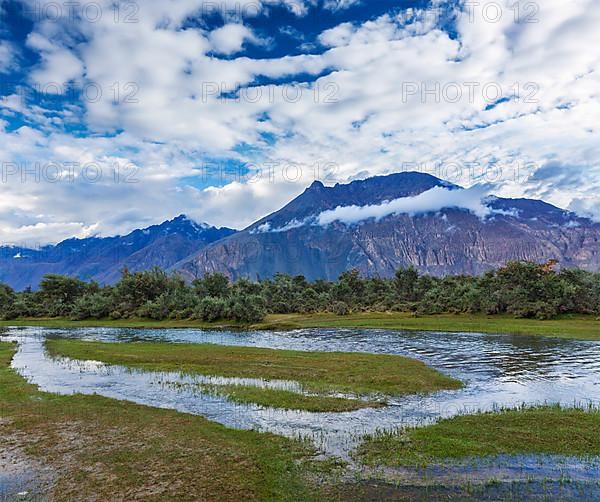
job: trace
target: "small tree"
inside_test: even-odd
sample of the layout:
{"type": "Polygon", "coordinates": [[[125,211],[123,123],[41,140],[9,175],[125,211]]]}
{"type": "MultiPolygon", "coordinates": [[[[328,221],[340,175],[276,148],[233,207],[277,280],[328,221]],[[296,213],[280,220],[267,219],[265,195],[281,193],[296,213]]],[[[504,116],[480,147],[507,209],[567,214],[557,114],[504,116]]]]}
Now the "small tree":
{"type": "Polygon", "coordinates": [[[44,276],[40,284],[39,298],[41,299],[42,307],[45,314],[52,317],[61,316],[69,316],[76,301],[79,298],[86,292],[87,285],[83,281],[73,278],[56,274],[49,274],[44,276]]]}
{"type": "Polygon", "coordinates": [[[16,296],[12,288],[5,284],[0,283],[0,318],[5,319],[13,319],[16,314],[15,307],[14,309],[16,296]]]}

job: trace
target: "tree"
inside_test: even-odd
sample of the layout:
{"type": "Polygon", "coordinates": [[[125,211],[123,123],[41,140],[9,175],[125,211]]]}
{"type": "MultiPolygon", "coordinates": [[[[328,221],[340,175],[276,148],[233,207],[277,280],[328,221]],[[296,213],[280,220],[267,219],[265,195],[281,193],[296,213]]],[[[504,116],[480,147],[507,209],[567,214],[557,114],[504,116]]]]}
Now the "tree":
{"type": "Polygon", "coordinates": [[[416,301],[416,293],[419,276],[418,271],[412,266],[405,268],[401,268],[396,271],[393,282],[394,283],[394,287],[398,300],[402,302],[411,302],[416,301]]]}
{"type": "Polygon", "coordinates": [[[333,289],[333,293],[335,300],[346,303],[350,307],[361,307],[364,303],[364,291],[365,287],[364,282],[361,278],[358,269],[353,269],[342,273],[339,277],[337,282],[333,289]]]}
{"type": "Polygon", "coordinates": [[[86,294],[76,300],[72,308],[71,317],[76,320],[93,319],[102,319],[108,317],[112,310],[112,306],[113,300],[109,289],[102,292],[97,292],[86,294]]]}
{"type": "Polygon", "coordinates": [[[46,274],[40,284],[39,298],[41,299],[42,309],[46,315],[53,317],[64,316],[69,316],[76,300],[82,296],[86,291],[87,286],[85,282],[74,278],[56,274],[46,274]]]}
{"type": "MultiPolygon", "coordinates": [[[[178,275],[169,275],[164,271],[157,267],[147,271],[131,273],[130,272],[124,273],[121,279],[114,288],[115,308],[115,313],[120,317],[131,317],[139,315],[152,307],[148,305],[153,303],[162,295],[168,295],[179,289],[182,289],[186,287],[184,280],[178,275]],[[143,305],[144,308],[140,310],[143,305]]],[[[160,303],[164,305],[164,298],[160,303]]]]}
{"type": "Polygon", "coordinates": [[[219,298],[227,298],[230,293],[230,285],[228,277],[221,273],[206,273],[203,278],[193,280],[193,286],[197,294],[200,298],[208,296],[219,298]]]}
{"type": "Polygon", "coordinates": [[[213,322],[225,318],[227,310],[227,302],[222,298],[209,296],[201,299],[194,312],[194,318],[207,322],[213,322]]]}
{"type": "Polygon", "coordinates": [[[15,307],[14,309],[16,296],[14,290],[9,286],[0,282],[0,318],[5,319],[12,319],[16,314],[15,307]]]}
{"type": "Polygon", "coordinates": [[[497,312],[506,312],[522,318],[535,317],[542,319],[547,319],[557,314],[560,301],[560,292],[561,288],[558,276],[554,270],[546,264],[540,264],[532,262],[518,262],[514,261],[497,270],[495,274],[486,276],[484,281],[489,294],[488,305],[488,311],[497,312]]]}
{"type": "Polygon", "coordinates": [[[246,324],[259,322],[263,320],[266,314],[265,304],[262,296],[256,295],[235,295],[229,299],[227,310],[228,317],[238,322],[246,324]]]}

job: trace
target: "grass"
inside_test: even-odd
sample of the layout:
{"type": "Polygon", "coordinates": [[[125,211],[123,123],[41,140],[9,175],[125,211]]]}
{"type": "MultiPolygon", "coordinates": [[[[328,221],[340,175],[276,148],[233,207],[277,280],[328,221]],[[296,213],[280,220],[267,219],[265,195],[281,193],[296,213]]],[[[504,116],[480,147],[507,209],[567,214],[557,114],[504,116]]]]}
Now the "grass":
{"type": "Polygon", "coordinates": [[[8,367],[16,347],[13,343],[0,343],[0,454],[7,448],[21,447],[27,456],[50,468],[54,478],[47,495],[54,500],[120,500],[127,499],[162,500],[306,500],[319,498],[317,488],[307,481],[307,471],[320,463],[310,460],[313,450],[305,444],[271,434],[229,429],[200,417],[96,396],[62,396],[40,392],[8,367]]]}
{"type": "Polygon", "coordinates": [[[371,436],[358,448],[355,456],[367,465],[399,466],[439,464],[450,459],[460,459],[491,456],[502,454],[552,454],[587,457],[600,455],[600,413],[598,409],[585,410],[576,408],[564,409],[558,406],[541,406],[460,416],[442,420],[433,425],[371,436]]]}
{"type": "Polygon", "coordinates": [[[94,360],[147,370],[160,371],[180,371],[192,374],[290,380],[299,382],[306,390],[321,393],[341,392],[362,395],[382,394],[394,395],[431,392],[439,390],[460,388],[462,384],[457,380],[442,374],[417,360],[401,356],[363,353],[325,352],[314,352],[231,346],[211,344],[174,344],[155,342],[125,343],[112,343],[59,339],[46,340],[46,347],[51,355],[68,357],[81,360],[94,360]]]}
{"type": "MultiPolygon", "coordinates": [[[[551,336],[556,337],[587,340],[600,340],[600,321],[593,316],[581,316],[565,315],[552,320],[518,319],[504,315],[463,314],[457,315],[448,314],[416,316],[401,312],[383,312],[381,313],[359,313],[343,316],[328,313],[306,314],[285,314],[269,315],[263,322],[250,327],[260,329],[327,328],[381,328],[386,329],[465,332],[504,333],[551,336]]],[[[62,328],[77,327],[118,327],[141,328],[204,328],[208,329],[229,328],[240,329],[249,327],[233,322],[223,322],[209,323],[187,320],[173,320],[157,321],[141,319],[113,320],[96,320],[74,321],[66,319],[21,319],[8,321],[0,321],[0,326],[41,326],[62,328]]]]}
{"type": "Polygon", "coordinates": [[[518,319],[511,316],[501,315],[465,314],[448,314],[417,316],[400,312],[360,313],[341,316],[325,313],[302,315],[304,314],[270,315],[266,321],[274,330],[280,322],[283,327],[295,326],[303,328],[370,328],[433,331],[461,332],[503,333],[526,335],[537,335],[586,340],[600,340],[600,321],[593,316],[563,316],[552,320],[518,319]]]}
{"type": "Polygon", "coordinates": [[[344,412],[367,408],[382,407],[386,405],[384,401],[340,398],[341,397],[305,395],[290,391],[275,389],[264,389],[253,386],[239,385],[213,385],[199,384],[201,390],[217,395],[224,396],[235,402],[245,404],[256,404],[261,406],[278,408],[288,410],[300,410],[312,412],[344,412]]]}

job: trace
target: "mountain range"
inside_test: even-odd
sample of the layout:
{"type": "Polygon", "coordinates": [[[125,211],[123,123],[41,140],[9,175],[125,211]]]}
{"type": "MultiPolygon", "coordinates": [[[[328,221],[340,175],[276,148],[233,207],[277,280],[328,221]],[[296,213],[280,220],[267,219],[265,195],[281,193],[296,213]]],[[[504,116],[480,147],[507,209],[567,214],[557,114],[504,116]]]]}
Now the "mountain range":
{"type": "Polygon", "coordinates": [[[121,272],[125,267],[131,271],[145,270],[155,266],[167,269],[180,260],[209,244],[234,233],[233,229],[216,227],[196,223],[183,214],[173,219],[158,225],[136,230],[124,236],[104,237],[93,237],[81,239],[68,239],[57,244],[35,249],[11,246],[0,247],[0,281],[8,284],[18,291],[27,287],[36,288],[44,275],[48,273],[62,274],[80,278],[84,280],[94,280],[102,284],[113,284],[120,278],[121,272]]]}
{"type": "Polygon", "coordinates": [[[555,258],[562,267],[579,267],[592,270],[600,270],[600,224],[539,200],[500,198],[483,194],[475,189],[465,189],[427,174],[412,172],[405,172],[360,180],[328,187],[317,181],[281,209],[263,218],[241,231],[199,224],[182,215],[172,220],[122,236],[102,238],[72,239],[39,250],[11,247],[0,248],[0,280],[18,289],[30,286],[35,288],[45,273],[60,273],[105,283],[116,283],[124,266],[133,271],[157,266],[180,273],[190,280],[210,272],[223,272],[231,278],[268,278],[279,272],[304,276],[308,279],[335,279],[345,270],[356,268],[364,275],[388,277],[399,267],[414,266],[422,272],[436,275],[459,274],[478,274],[512,260],[544,261],[555,258]]]}
{"type": "Polygon", "coordinates": [[[399,267],[413,266],[422,272],[436,275],[459,274],[478,274],[512,260],[558,260],[561,266],[600,270],[600,224],[539,200],[487,197],[424,173],[406,172],[327,187],[316,181],[300,195],[280,210],[256,222],[244,230],[206,247],[174,266],[190,278],[200,276],[206,272],[221,271],[232,277],[265,278],[279,272],[304,276],[308,279],[335,279],[345,270],[356,268],[364,275],[388,277],[399,267]]]}

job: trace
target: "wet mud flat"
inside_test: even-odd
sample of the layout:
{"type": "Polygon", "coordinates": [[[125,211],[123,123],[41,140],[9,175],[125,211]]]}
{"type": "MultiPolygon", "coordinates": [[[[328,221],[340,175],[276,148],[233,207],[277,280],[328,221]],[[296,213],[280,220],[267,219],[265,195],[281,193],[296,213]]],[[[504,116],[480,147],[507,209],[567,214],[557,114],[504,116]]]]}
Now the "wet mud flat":
{"type": "Polygon", "coordinates": [[[600,458],[592,457],[587,459],[553,455],[500,455],[493,457],[447,462],[443,465],[434,464],[420,467],[364,468],[354,472],[356,493],[358,499],[371,500],[552,500],[600,500],[600,458]]]}
{"type": "Polygon", "coordinates": [[[462,501],[589,501],[600,500],[600,485],[596,483],[569,482],[550,480],[533,480],[531,481],[519,481],[460,484],[414,485],[406,484],[394,484],[378,481],[364,481],[354,485],[341,495],[344,497],[352,497],[356,500],[391,501],[462,501]]]}
{"type": "Polygon", "coordinates": [[[51,469],[27,455],[23,446],[25,442],[22,434],[8,433],[2,430],[5,423],[0,418],[0,502],[17,501],[48,500],[47,494],[51,486],[53,475],[51,469]]]}

